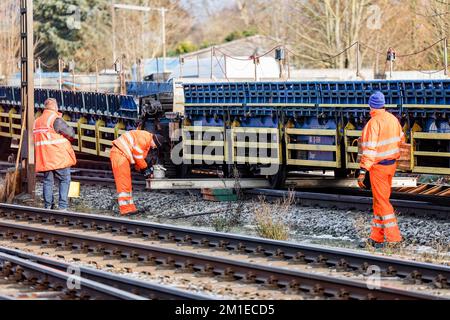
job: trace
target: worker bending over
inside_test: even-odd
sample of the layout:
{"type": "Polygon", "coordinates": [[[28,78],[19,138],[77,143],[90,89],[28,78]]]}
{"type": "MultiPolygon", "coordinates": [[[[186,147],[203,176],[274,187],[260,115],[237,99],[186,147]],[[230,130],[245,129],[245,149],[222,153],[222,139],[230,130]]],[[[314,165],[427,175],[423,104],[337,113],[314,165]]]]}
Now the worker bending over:
{"type": "Polygon", "coordinates": [[[394,210],[390,202],[392,183],[397,167],[397,161],[400,157],[400,146],[405,140],[401,125],[396,117],[385,110],[385,97],[381,92],[377,92],[371,96],[369,100],[371,119],[364,128],[361,141],[362,145],[361,170],[358,179],[358,183],[361,188],[371,188],[373,195],[373,209],[375,217],[373,221],[371,235],[368,243],[375,247],[380,247],[384,242],[391,243],[399,243],[402,239],[394,210]]]}
{"type": "Polygon", "coordinates": [[[45,101],[43,114],[35,120],[33,133],[34,137],[36,165],[36,172],[44,172],[43,191],[45,209],[54,209],[53,198],[53,191],[54,177],[59,181],[59,210],[67,210],[68,206],[68,196],[71,178],[70,171],[70,167],[76,164],[76,157],[70,141],[76,138],[74,130],[62,118],[62,114],[58,112],[58,105],[55,99],[50,98],[45,101]]]}
{"type": "Polygon", "coordinates": [[[150,149],[161,147],[162,137],[158,135],[154,135],[144,130],[134,130],[125,133],[113,142],[113,146],[110,153],[110,157],[118,196],[119,209],[121,215],[131,215],[139,213],[134,203],[132,195],[132,182],[130,165],[135,165],[135,169],[143,174],[147,178],[151,177],[153,171],[151,166],[149,167],[146,161],[146,158],[150,149]]]}

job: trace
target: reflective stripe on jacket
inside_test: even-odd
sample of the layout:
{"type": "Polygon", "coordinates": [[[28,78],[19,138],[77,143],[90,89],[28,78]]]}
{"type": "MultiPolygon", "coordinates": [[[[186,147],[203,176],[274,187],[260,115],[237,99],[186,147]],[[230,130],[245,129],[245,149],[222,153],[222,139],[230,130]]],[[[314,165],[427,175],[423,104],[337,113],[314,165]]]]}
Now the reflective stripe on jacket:
{"type": "Polygon", "coordinates": [[[143,130],[133,130],[125,133],[112,143],[124,153],[131,164],[135,164],[137,169],[141,170],[147,168],[147,164],[145,160],[150,149],[157,147],[153,141],[153,134],[143,130]]]}
{"type": "Polygon", "coordinates": [[[371,169],[373,165],[381,161],[389,159],[398,160],[400,157],[400,144],[405,141],[404,134],[401,126],[398,120],[395,116],[383,109],[371,111],[371,119],[364,128],[361,140],[362,151],[363,153],[361,159],[361,167],[367,170],[371,169]]]}
{"type": "Polygon", "coordinates": [[[34,137],[36,161],[36,172],[43,172],[67,168],[76,164],[76,159],[74,151],[70,142],[60,134],[57,133],[54,128],[54,123],[56,119],[61,118],[61,114],[51,110],[44,110],[43,114],[38,118],[35,121],[33,133],[34,137]]]}

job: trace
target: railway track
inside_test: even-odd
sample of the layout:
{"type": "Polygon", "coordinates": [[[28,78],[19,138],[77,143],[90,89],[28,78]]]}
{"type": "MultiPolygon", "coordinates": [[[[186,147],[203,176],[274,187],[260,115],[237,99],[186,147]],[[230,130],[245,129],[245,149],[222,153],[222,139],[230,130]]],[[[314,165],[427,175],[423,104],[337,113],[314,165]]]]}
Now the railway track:
{"type": "MultiPolygon", "coordinates": [[[[18,299],[23,300],[31,299],[62,300],[142,300],[145,299],[138,295],[80,276],[72,275],[66,272],[62,271],[10,254],[0,250],[0,273],[2,277],[0,281],[0,300],[14,300],[18,299]],[[68,285],[73,283],[73,288],[68,285]],[[80,286],[74,284],[78,282],[80,286]]],[[[118,283],[111,277],[109,282],[112,284],[118,283]]]]}
{"type": "Polygon", "coordinates": [[[123,259],[142,264],[155,265],[188,274],[193,273],[206,277],[212,277],[242,284],[262,285],[266,289],[300,296],[304,298],[349,299],[432,299],[449,298],[450,267],[402,260],[347,250],[289,243],[228,234],[210,232],[130,220],[77,213],[61,212],[11,205],[0,204],[0,239],[13,242],[17,241],[37,245],[53,246],[59,250],[83,252],[104,257],[123,259]],[[380,288],[368,289],[367,281],[373,266],[378,268],[381,281],[380,288]]]}
{"type": "MultiPolygon", "coordinates": [[[[108,168],[110,167],[109,163],[96,161],[78,160],[77,166],[71,169],[71,176],[72,180],[82,182],[85,184],[100,185],[111,186],[115,186],[115,183],[112,171],[108,168]]],[[[137,173],[133,173],[133,185],[139,189],[145,189],[145,181],[142,175],[137,173]]],[[[12,169],[13,164],[4,161],[0,163],[0,174],[5,174],[11,167],[12,169]]],[[[43,174],[38,173],[37,178],[43,179],[43,174]]]]}
{"type": "MultiPolygon", "coordinates": [[[[334,189],[318,188],[313,190],[301,191],[275,190],[267,189],[253,189],[245,190],[245,194],[249,196],[263,196],[270,199],[288,197],[292,192],[297,203],[306,205],[339,208],[344,210],[355,209],[367,211],[371,210],[373,199],[370,192],[347,188],[334,189]]],[[[433,217],[446,220],[450,219],[450,197],[445,195],[443,196],[429,195],[429,190],[441,190],[445,187],[419,185],[417,188],[405,188],[406,192],[394,192],[391,200],[393,205],[399,213],[417,216],[428,217],[433,217]],[[414,191],[418,190],[423,190],[419,193],[414,191]]],[[[113,175],[111,171],[107,169],[109,163],[83,160],[78,165],[80,166],[72,169],[72,180],[82,182],[89,185],[96,185],[115,186],[113,175]]],[[[146,183],[142,175],[133,172],[133,186],[138,190],[145,190],[146,183]]],[[[0,162],[0,173],[6,172],[12,165],[7,162],[0,162]]],[[[37,174],[38,178],[42,178],[42,174],[37,174]]]]}
{"type": "MultiPolygon", "coordinates": [[[[135,300],[157,299],[160,300],[204,300],[208,297],[177,289],[131,278],[109,272],[72,264],[59,260],[40,255],[33,254],[23,251],[0,246],[0,258],[6,256],[5,261],[10,261],[11,256],[16,261],[28,261],[28,264],[39,269],[42,265],[43,270],[57,270],[65,273],[69,270],[73,271],[77,269],[80,279],[80,288],[85,286],[86,280],[93,283],[97,287],[104,288],[105,296],[99,297],[108,299],[115,296],[118,298],[125,298],[135,300]],[[113,287],[112,294],[108,295],[108,289],[113,287]]],[[[68,276],[67,279],[73,282],[74,276],[68,276]]],[[[76,293],[76,297],[83,297],[83,293],[76,293]]],[[[3,263],[3,270],[5,266],[3,263]]]]}
{"type": "MultiPolygon", "coordinates": [[[[280,190],[262,189],[251,189],[245,191],[245,194],[251,196],[263,196],[269,199],[273,199],[293,197],[298,204],[331,208],[329,207],[346,210],[355,209],[364,211],[368,211],[372,210],[373,198],[366,193],[361,194],[355,190],[356,195],[347,193],[335,193],[333,192],[327,193],[316,191],[312,192],[280,190]]],[[[409,198],[401,197],[395,197],[391,198],[391,202],[397,212],[403,214],[424,217],[433,217],[439,219],[446,220],[450,220],[450,205],[447,205],[448,197],[443,204],[442,199],[435,199],[438,203],[431,200],[418,199],[413,195],[409,195],[409,198]]]]}

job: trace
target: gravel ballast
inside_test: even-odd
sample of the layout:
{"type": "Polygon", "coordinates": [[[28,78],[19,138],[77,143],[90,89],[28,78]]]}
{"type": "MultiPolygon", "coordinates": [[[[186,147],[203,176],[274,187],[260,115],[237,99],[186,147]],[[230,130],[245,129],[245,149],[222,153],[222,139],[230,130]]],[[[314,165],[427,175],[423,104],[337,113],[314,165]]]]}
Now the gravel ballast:
{"type": "MultiPolygon", "coordinates": [[[[325,244],[354,246],[362,239],[367,238],[370,233],[370,225],[372,217],[371,212],[353,211],[301,206],[291,202],[277,203],[269,203],[262,199],[253,199],[235,202],[214,202],[204,201],[198,192],[155,192],[135,191],[133,195],[138,208],[143,213],[131,218],[133,219],[205,228],[210,230],[234,232],[257,236],[255,221],[255,213],[264,212],[274,220],[280,222],[289,228],[289,240],[296,241],[304,241],[325,244]]],[[[450,222],[409,216],[399,216],[399,223],[406,245],[447,248],[450,244],[450,222]]],[[[71,210],[105,215],[118,216],[118,208],[114,187],[92,186],[85,185],[81,187],[81,198],[71,200],[71,210]]],[[[37,199],[42,203],[42,185],[38,182],[37,189],[37,199]]]]}

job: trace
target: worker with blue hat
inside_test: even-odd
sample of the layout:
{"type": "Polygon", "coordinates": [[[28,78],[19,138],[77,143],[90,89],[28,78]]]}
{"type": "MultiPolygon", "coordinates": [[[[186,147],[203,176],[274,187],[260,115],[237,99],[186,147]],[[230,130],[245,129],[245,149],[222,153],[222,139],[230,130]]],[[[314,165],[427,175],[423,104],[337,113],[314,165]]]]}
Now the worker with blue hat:
{"type": "Polygon", "coordinates": [[[370,239],[364,243],[364,246],[368,244],[375,247],[381,247],[386,243],[395,244],[400,243],[402,239],[394,209],[390,202],[392,183],[397,167],[397,161],[400,157],[400,145],[406,141],[399,120],[385,109],[385,95],[381,92],[376,92],[370,96],[369,102],[371,118],[363,130],[361,141],[362,153],[360,164],[361,169],[358,179],[359,186],[364,189],[371,189],[373,196],[373,210],[375,216],[372,223],[372,229],[370,239]]]}

